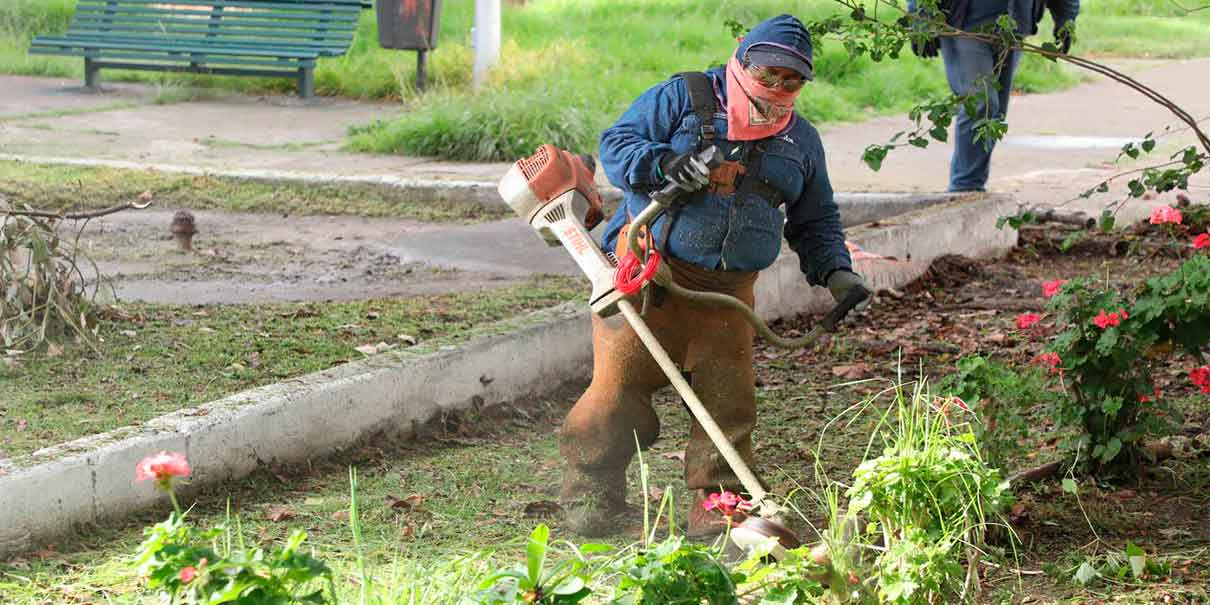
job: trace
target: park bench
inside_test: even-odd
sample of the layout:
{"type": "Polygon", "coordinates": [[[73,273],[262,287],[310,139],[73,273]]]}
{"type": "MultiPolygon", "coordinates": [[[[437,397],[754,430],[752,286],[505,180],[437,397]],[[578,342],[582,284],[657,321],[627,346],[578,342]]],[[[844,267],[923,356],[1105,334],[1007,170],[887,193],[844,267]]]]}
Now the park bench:
{"type": "Polygon", "coordinates": [[[307,98],[314,94],[314,68],[319,58],[343,55],[350,46],[361,10],[370,6],[370,0],[80,0],[66,34],[38,36],[32,42],[30,53],[84,57],[86,86],[95,90],[100,84],[99,70],[106,68],[297,78],[300,97],[307,98]]]}

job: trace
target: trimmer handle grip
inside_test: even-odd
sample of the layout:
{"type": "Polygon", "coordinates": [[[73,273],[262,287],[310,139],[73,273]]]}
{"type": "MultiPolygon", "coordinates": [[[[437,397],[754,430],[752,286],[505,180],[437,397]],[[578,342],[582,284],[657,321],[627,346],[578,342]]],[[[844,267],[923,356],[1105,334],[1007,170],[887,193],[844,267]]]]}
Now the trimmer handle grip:
{"type": "Polygon", "coordinates": [[[829,332],[835,332],[838,326],[851,311],[865,301],[871,296],[871,292],[866,288],[862,286],[856,286],[849,290],[845,297],[825,316],[821,323],[822,327],[829,332]]]}
{"type": "MultiPolygon", "coordinates": [[[[724,158],[723,154],[716,145],[711,145],[694,156],[711,170],[715,169],[722,165],[724,158]]],[[[651,197],[667,205],[676,195],[687,192],[674,183],[669,183],[651,197]]]]}

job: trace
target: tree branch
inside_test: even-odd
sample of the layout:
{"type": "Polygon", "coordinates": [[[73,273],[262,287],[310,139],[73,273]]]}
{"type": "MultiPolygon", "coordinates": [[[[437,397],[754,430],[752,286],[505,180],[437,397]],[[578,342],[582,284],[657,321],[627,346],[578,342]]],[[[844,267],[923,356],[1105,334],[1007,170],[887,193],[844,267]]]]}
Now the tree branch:
{"type": "Polygon", "coordinates": [[[142,203],[128,202],[128,203],[100,210],[75,213],[54,212],[35,210],[20,210],[4,208],[0,208],[0,214],[19,216],[67,220],[86,220],[105,216],[130,209],[139,210],[149,207],[151,202],[142,203]]]}

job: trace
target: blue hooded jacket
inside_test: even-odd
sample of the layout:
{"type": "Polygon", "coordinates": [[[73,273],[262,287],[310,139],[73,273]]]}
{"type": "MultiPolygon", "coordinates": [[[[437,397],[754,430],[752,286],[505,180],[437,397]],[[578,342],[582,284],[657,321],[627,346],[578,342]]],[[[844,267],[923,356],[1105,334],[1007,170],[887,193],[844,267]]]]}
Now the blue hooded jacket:
{"type": "MultiPolygon", "coordinates": [[[[833,270],[850,269],[852,265],[827,173],[823,148],[817,129],[796,113],[785,130],[777,135],[753,142],[766,147],[757,175],[749,174],[744,178],[758,178],[781,195],[785,212],[769,203],[757,189],[740,200],[735,191],[725,194],[704,190],[690,195],[678,213],[669,233],[667,212],[651,224],[658,243],[667,238],[664,253],[710,270],[759,271],[771,265],[780,254],[782,234],[799,257],[801,269],[811,284],[822,285],[833,270]]],[[[697,150],[701,136],[701,122],[693,111],[685,80],[675,77],[644,92],[616,122],[601,135],[600,161],[610,181],[624,191],[623,203],[607,225],[602,242],[604,250],[615,250],[619,231],[650,203],[648,193],[663,185],[656,166],[664,152],[682,153],[697,150]]],[[[809,35],[799,20],[787,14],[757,24],[745,37],[735,53],[741,59],[748,48],[763,41],[790,46],[810,57],[809,35]]],[[[707,72],[716,93],[715,143],[730,161],[741,157],[745,143],[727,141],[725,70],[721,67],[707,72]]]]}

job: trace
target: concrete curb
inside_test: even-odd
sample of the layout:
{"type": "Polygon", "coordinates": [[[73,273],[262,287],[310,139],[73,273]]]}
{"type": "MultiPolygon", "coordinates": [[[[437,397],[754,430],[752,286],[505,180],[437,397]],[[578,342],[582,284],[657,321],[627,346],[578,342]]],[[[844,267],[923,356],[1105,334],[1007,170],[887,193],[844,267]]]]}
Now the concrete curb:
{"type": "MultiPolygon", "coordinates": [[[[191,490],[244,476],[263,464],[296,462],[338,451],[376,433],[404,435],[443,410],[460,409],[549,394],[587,381],[592,370],[588,312],[582,303],[571,303],[490,327],[492,334],[476,337],[462,345],[388,353],[239,394],[154,419],[137,428],[124,429],[63,444],[17,460],[0,481],[0,555],[17,553],[81,526],[119,517],[163,503],[152,485],[133,483],[133,467],[140,458],[163,449],[187,453],[194,470],[191,490]]],[[[1002,254],[1015,244],[1016,231],[995,229],[996,218],[1017,208],[1011,196],[995,195],[948,200],[874,225],[849,230],[849,239],[866,251],[896,258],[858,259],[855,267],[877,288],[902,286],[923,273],[932,259],[947,252],[984,257],[1002,254]]],[[[758,312],[767,319],[827,309],[832,303],[826,289],[807,286],[795,255],[785,248],[779,260],[757,281],[758,312]]]]}
{"type": "MultiPolygon", "coordinates": [[[[503,174],[484,174],[484,180],[425,178],[410,178],[391,175],[339,175],[278,170],[252,169],[213,169],[187,165],[150,163],[115,160],[73,158],[0,153],[0,160],[22,162],[41,165],[61,165],[132,170],[148,170],[167,173],[269,183],[294,183],[320,185],[359,185],[379,187],[400,192],[420,203],[436,203],[453,200],[463,203],[469,202],[485,209],[500,210],[501,202],[497,189],[497,181],[503,174]]],[[[856,225],[874,221],[955,197],[951,194],[906,193],[837,193],[836,198],[846,225],[856,225]]],[[[599,172],[597,180],[603,198],[608,202],[621,201],[622,191],[609,184],[599,172]]]]}

